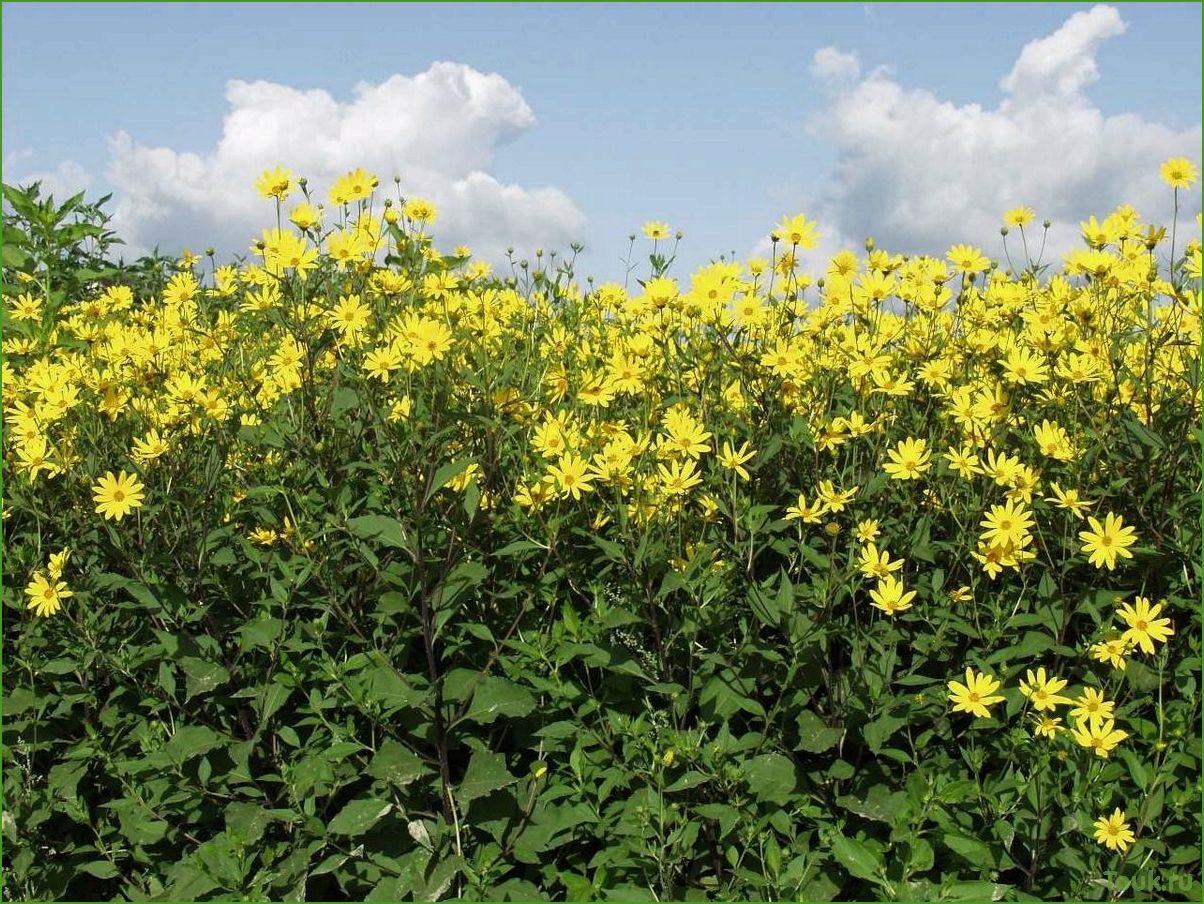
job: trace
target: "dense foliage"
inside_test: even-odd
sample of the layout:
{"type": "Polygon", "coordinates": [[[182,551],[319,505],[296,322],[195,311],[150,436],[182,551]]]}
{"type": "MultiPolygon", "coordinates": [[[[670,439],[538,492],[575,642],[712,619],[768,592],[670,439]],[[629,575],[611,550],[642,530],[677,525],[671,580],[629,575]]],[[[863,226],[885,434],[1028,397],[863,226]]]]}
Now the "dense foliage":
{"type": "Polygon", "coordinates": [[[572,262],[543,253],[499,276],[462,249],[443,254],[428,237],[436,210],[420,198],[384,202],[374,177],[357,170],[335,183],[325,209],[287,172],[271,171],[257,185],[279,216],[243,261],[221,266],[209,256],[115,265],[102,207],[5,187],[3,340],[4,894],[7,899],[485,900],[1200,899],[1201,253],[1124,209],[1083,224],[1083,246],[1054,266],[1025,257],[1041,243],[1027,209],[1012,210],[1003,266],[960,244],[942,258],[840,252],[815,282],[796,263],[817,233],[800,215],[776,227],[773,260],[717,261],[681,282],[669,275],[676,239],[665,225],[648,223],[649,267],[637,283],[581,286],[572,262]]]}

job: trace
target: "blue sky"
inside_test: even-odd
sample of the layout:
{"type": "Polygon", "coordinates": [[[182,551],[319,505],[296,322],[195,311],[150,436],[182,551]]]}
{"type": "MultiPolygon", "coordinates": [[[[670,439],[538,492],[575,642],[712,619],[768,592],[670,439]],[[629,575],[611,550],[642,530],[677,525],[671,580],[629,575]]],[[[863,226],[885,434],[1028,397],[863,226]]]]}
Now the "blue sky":
{"type": "MultiPolygon", "coordinates": [[[[613,277],[629,233],[651,218],[666,220],[687,234],[682,260],[687,268],[727,250],[744,256],[783,214],[801,209],[831,212],[834,235],[856,240],[859,226],[874,223],[873,185],[856,184],[858,165],[886,180],[906,178],[849,132],[862,82],[875,79],[903,98],[889,101],[894,118],[925,107],[920,92],[974,120],[973,104],[991,112],[1009,100],[1001,85],[1028,43],[1054,34],[1092,4],[110,4],[30,3],[3,6],[3,146],[6,182],[58,170],[98,191],[124,192],[172,209],[169,217],[140,222],[139,240],[185,241],[243,247],[244,235],[190,238],[190,231],[224,222],[212,211],[189,218],[187,208],[198,203],[132,183],[145,158],[114,179],[110,136],[121,129],[135,146],[212,155],[231,107],[225,92],[231,78],[327,91],[336,102],[351,101],[355,84],[423,73],[437,60],[458,63],[481,74],[498,73],[532,110],[536,122],[486,139],[487,172],[499,183],[529,189],[555,187],[581,216],[548,214],[545,232],[553,240],[572,234],[587,244],[586,270],[613,277]],[[814,54],[825,46],[857,58],[856,72],[834,86],[815,76],[814,54]],[[841,201],[859,210],[835,212],[841,201]]],[[[1123,27],[1101,15],[1083,25],[1085,45],[1070,48],[1098,71],[1075,89],[1074,104],[1087,103],[1102,119],[1137,114],[1150,136],[1129,155],[1136,187],[1142,157],[1192,139],[1177,152],[1199,160],[1201,13],[1200,4],[1111,4],[1123,27]]],[[[891,210],[878,211],[888,233],[900,244],[942,237],[936,226],[909,235],[897,224],[916,204],[896,196],[891,210]]],[[[1089,186],[1077,185],[1068,198],[1048,200],[1067,209],[1095,201],[1089,186]]],[[[1106,167],[1089,182],[1116,185],[1116,172],[1106,167]]],[[[541,223],[540,204],[532,200],[520,215],[541,223]]],[[[452,222],[452,233],[473,238],[473,224],[452,222]]],[[[461,204],[461,219],[493,208],[461,204]]],[[[422,184],[437,194],[441,184],[433,175],[422,184]]],[[[1101,190],[1099,204],[1117,203],[1101,190]]]]}

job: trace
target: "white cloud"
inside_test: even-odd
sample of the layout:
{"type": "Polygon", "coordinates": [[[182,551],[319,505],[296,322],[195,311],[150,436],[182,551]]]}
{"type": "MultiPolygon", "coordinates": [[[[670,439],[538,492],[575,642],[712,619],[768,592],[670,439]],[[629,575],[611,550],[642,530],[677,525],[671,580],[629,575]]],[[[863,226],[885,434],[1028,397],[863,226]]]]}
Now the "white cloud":
{"type": "MultiPolygon", "coordinates": [[[[1002,211],[1024,203],[1052,222],[1049,247],[1055,254],[1078,242],[1079,222],[1091,215],[1105,215],[1121,203],[1131,203],[1150,221],[1170,223],[1172,194],[1159,178],[1158,167],[1169,156],[1187,156],[1199,163],[1201,125],[1179,130],[1137,114],[1105,115],[1082,91],[1098,77],[1095,56],[1101,41],[1122,34],[1126,26],[1114,8],[1101,6],[1073,15],[1055,33],[1027,44],[1001,85],[1006,95],[996,107],[948,102],[929,90],[904,88],[884,69],[876,69],[836,92],[811,128],[836,144],[839,160],[826,189],[801,204],[809,217],[816,218],[827,238],[823,252],[839,246],[857,247],[871,234],[880,246],[894,251],[938,253],[955,241],[974,241],[992,255],[1002,257],[999,233],[1002,211]]],[[[837,69],[830,47],[816,53],[812,71],[821,74],[837,69]]]]}
{"type": "Polygon", "coordinates": [[[580,237],[585,217],[567,196],[555,188],[530,188],[503,184],[489,174],[497,148],[534,126],[536,118],[518,90],[498,74],[484,74],[462,64],[438,62],[416,76],[395,75],[380,84],[359,83],[349,101],[339,101],[324,90],[304,90],[268,82],[230,81],[225,92],[229,107],[215,148],[201,154],[141,145],[123,131],[112,136],[108,179],[117,191],[114,223],[133,248],[224,245],[227,250],[244,250],[254,234],[272,218],[272,205],[257,195],[252,184],[263,169],[279,164],[306,178],[323,200],[326,187],[341,174],[359,165],[378,175],[387,190],[394,175],[401,175],[403,193],[431,198],[441,210],[436,232],[442,245],[468,243],[481,255],[498,261],[509,244],[527,250],[536,245],[562,246],[580,237]]]}
{"type": "Polygon", "coordinates": [[[1071,96],[1099,77],[1094,55],[1098,45],[1107,39],[1124,33],[1127,27],[1114,7],[1098,5],[1088,11],[1075,13],[1053,34],[1030,42],[1025,46],[1011,71],[999,84],[1006,93],[1021,99],[1041,95],[1071,96]]]}
{"type": "Polygon", "coordinates": [[[855,81],[861,73],[858,56],[855,52],[847,53],[831,46],[825,46],[815,53],[809,70],[812,77],[825,84],[835,86],[846,85],[855,81]]]}

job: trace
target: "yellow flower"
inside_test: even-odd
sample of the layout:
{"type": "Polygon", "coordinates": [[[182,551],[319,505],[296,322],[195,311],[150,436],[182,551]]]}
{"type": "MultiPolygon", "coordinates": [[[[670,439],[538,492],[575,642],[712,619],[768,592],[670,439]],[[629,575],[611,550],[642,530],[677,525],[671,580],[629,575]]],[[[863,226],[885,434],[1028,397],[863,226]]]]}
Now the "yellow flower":
{"type": "Polygon", "coordinates": [[[1101,692],[1094,688],[1087,687],[1078,698],[1071,702],[1076,704],[1075,708],[1071,710],[1070,715],[1081,722],[1097,723],[1106,720],[1112,721],[1115,703],[1104,698],[1101,692]]]}
{"type": "Polygon", "coordinates": [[[931,453],[927,448],[926,440],[909,438],[899,442],[895,448],[888,451],[889,460],[882,469],[893,479],[904,480],[916,479],[930,468],[931,453]]]}
{"type": "Polygon", "coordinates": [[[407,218],[413,221],[423,223],[433,223],[437,217],[437,210],[434,204],[426,199],[418,198],[409,198],[402,206],[402,214],[407,218]]]}
{"type": "Polygon", "coordinates": [[[722,466],[733,471],[742,479],[746,481],[750,478],[749,472],[742,466],[753,458],[756,453],[749,450],[748,442],[744,442],[738,451],[734,449],[731,443],[725,441],[719,461],[722,466]]]}
{"type": "Polygon", "coordinates": [[[1061,690],[1065,688],[1068,681],[1051,676],[1047,678],[1045,670],[1042,666],[1035,671],[1030,670],[1026,671],[1026,680],[1020,683],[1020,693],[1030,701],[1037,712],[1052,710],[1059,704],[1070,704],[1072,700],[1059,694],[1061,690]]]}
{"type": "Polygon", "coordinates": [[[948,251],[947,256],[957,271],[966,274],[976,273],[987,269],[990,264],[989,259],[985,257],[980,249],[967,245],[959,244],[951,247],[948,251]]]}
{"type": "Polygon", "coordinates": [[[786,521],[799,519],[808,524],[819,522],[827,509],[819,498],[813,506],[807,503],[805,495],[799,494],[797,504],[787,508],[786,521]]]}
{"type": "Polygon", "coordinates": [[[1055,738],[1060,731],[1064,730],[1060,718],[1044,715],[1032,714],[1031,719],[1034,725],[1034,731],[1038,736],[1050,739],[1055,738]]]}
{"type": "Polygon", "coordinates": [[[96,505],[95,511],[106,518],[118,521],[131,511],[142,506],[144,495],[144,485],[140,483],[134,475],[129,475],[123,471],[116,476],[110,471],[92,488],[96,505]]]}
{"type": "Polygon", "coordinates": [[[1091,530],[1079,532],[1079,537],[1083,542],[1083,552],[1089,556],[1089,563],[1098,567],[1105,567],[1109,570],[1114,570],[1118,557],[1129,559],[1134,557],[1128,548],[1136,542],[1134,527],[1123,525],[1122,517],[1108,512],[1102,525],[1095,517],[1087,517],[1091,530]]]}
{"type": "Polygon", "coordinates": [[[1046,497],[1045,501],[1052,503],[1061,508],[1068,510],[1078,519],[1083,518],[1085,510],[1093,506],[1094,502],[1083,499],[1077,490],[1073,489],[1064,490],[1056,483],[1051,483],[1051,489],[1054,493],[1054,497],[1046,497]]]}
{"type": "Polygon", "coordinates": [[[691,460],[683,462],[679,461],[674,462],[667,468],[662,464],[658,466],[658,474],[662,489],[666,495],[672,497],[683,496],[692,488],[700,483],[701,479],[695,472],[695,463],[691,460]]]}
{"type": "Polygon", "coordinates": [[[37,572],[24,591],[30,598],[27,608],[35,611],[39,616],[48,617],[61,609],[63,600],[73,595],[65,583],[52,576],[48,579],[47,575],[37,572]]]}
{"type": "Polygon", "coordinates": [[[340,177],[330,188],[328,196],[331,204],[341,205],[369,198],[378,184],[378,177],[358,168],[340,177]]]}
{"type": "Polygon", "coordinates": [[[866,519],[858,522],[855,529],[856,538],[860,541],[865,542],[870,542],[876,540],[880,533],[880,522],[876,519],[866,519]]]}
{"type": "Polygon", "coordinates": [[[557,465],[549,466],[549,475],[553,477],[562,495],[570,496],[574,499],[579,499],[583,491],[587,492],[591,489],[590,485],[594,478],[589,472],[588,462],[577,456],[570,453],[561,457],[557,465]]]}
{"type": "Polygon", "coordinates": [[[820,238],[815,222],[807,221],[803,213],[791,217],[787,215],[771,234],[787,244],[807,249],[812,249],[816,247],[820,238]]]}
{"type": "Polygon", "coordinates": [[[1197,181],[1198,175],[1195,165],[1188,159],[1179,157],[1169,159],[1160,166],[1160,173],[1163,180],[1167,185],[1176,188],[1188,188],[1197,181]]]}
{"type": "Polygon", "coordinates": [[[70,557],[70,548],[65,548],[50,557],[47,566],[47,573],[52,580],[57,580],[62,574],[70,557]]]}
{"type": "Polygon", "coordinates": [[[1150,654],[1155,653],[1155,643],[1165,643],[1170,635],[1174,634],[1170,619],[1157,617],[1163,609],[1164,602],[1151,606],[1150,600],[1144,597],[1136,597],[1133,605],[1126,604],[1119,606],[1118,613],[1129,627],[1122,636],[1128,644],[1140,647],[1143,652],[1150,654]]]}
{"type": "Polygon", "coordinates": [[[1129,735],[1125,732],[1115,728],[1115,721],[1111,718],[1080,720],[1071,731],[1071,736],[1081,746],[1091,749],[1098,757],[1108,758],[1110,752],[1129,735]]]}
{"type": "Polygon", "coordinates": [[[904,584],[893,576],[887,576],[880,579],[876,588],[870,591],[872,605],[892,617],[898,613],[911,607],[916,591],[904,591],[904,584]]]}
{"type": "Polygon", "coordinates": [[[642,232],[649,238],[655,240],[665,239],[672,234],[671,228],[667,223],[656,221],[648,221],[642,228],[642,232]]]}
{"type": "Polygon", "coordinates": [[[902,559],[891,561],[889,552],[885,549],[879,551],[875,543],[871,541],[864,546],[861,553],[861,560],[859,564],[859,569],[864,576],[878,578],[884,578],[903,567],[904,563],[902,559]]]}
{"type": "Polygon", "coordinates": [[[1009,545],[1019,546],[1027,535],[1034,522],[1031,516],[1031,512],[1022,505],[1016,505],[1011,499],[1004,504],[992,506],[988,514],[979,524],[986,529],[981,536],[982,540],[993,545],[1009,545]]]}
{"type": "Polygon", "coordinates": [[[298,229],[305,231],[315,228],[321,221],[321,214],[318,209],[306,201],[292,208],[289,219],[298,229]]]}
{"type": "Polygon", "coordinates": [[[1109,849],[1123,853],[1135,840],[1135,835],[1131,830],[1124,811],[1117,807],[1111,815],[1103,815],[1095,821],[1095,840],[1109,849]]]}
{"type": "Polygon", "coordinates": [[[1026,225],[1034,219],[1035,215],[1034,211],[1030,208],[1026,206],[1022,206],[1010,209],[1003,214],[1003,225],[1021,227],[1026,225]]]}
{"type": "Polygon", "coordinates": [[[278,166],[272,169],[264,171],[255,182],[255,188],[265,198],[275,198],[282,202],[291,192],[293,185],[292,173],[278,166]]]}
{"type": "Polygon", "coordinates": [[[984,673],[976,673],[968,665],[965,672],[965,684],[955,681],[948,682],[949,698],[955,712],[965,712],[978,717],[986,718],[990,717],[989,706],[1003,701],[1004,697],[994,694],[1000,687],[1000,682],[993,677],[984,673]]]}
{"type": "Polygon", "coordinates": [[[832,480],[824,480],[819,483],[817,491],[818,498],[823,502],[829,512],[837,513],[843,510],[855,495],[859,487],[855,486],[843,491],[836,490],[832,480]]]}
{"type": "Polygon", "coordinates": [[[1118,670],[1125,670],[1127,663],[1127,657],[1132,648],[1125,636],[1114,632],[1103,640],[1090,646],[1089,651],[1097,661],[1109,663],[1118,670]]]}

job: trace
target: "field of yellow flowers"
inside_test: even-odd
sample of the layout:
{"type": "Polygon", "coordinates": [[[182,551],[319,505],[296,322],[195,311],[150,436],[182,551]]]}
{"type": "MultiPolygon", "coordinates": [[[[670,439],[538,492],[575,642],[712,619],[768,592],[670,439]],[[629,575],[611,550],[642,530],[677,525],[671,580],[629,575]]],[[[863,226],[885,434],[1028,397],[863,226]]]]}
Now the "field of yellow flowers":
{"type": "MultiPolygon", "coordinates": [[[[237,263],[191,253],[116,263],[103,205],[6,186],[3,243],[3,893],[8,900],[1199,900],[1201,844],[1201,247],[1180,221],[1155,227],[1129,207],[1083,222],[1080,248],[1052,262],[1030,259],[1045,234],[1032,209],[1006,211],[998,261],[966,244],[927,257],[843,250],[812,276],[798,264],[824,227],[797,215],[775,226],[770,259],[717,260],[687,277],[671,275],[679,235],[663,222],[645,225],[649,263],[626,284],[580,282],[573,255],[539,254],[502,272],[433,241],[437,208],[355,169],[324,192],[277,168],[258,179],[267,227],[237,263]]],[[[1194,167],[1172,159],[1161,170],[1178,209],[1193,197],[1194,167]]]]}

